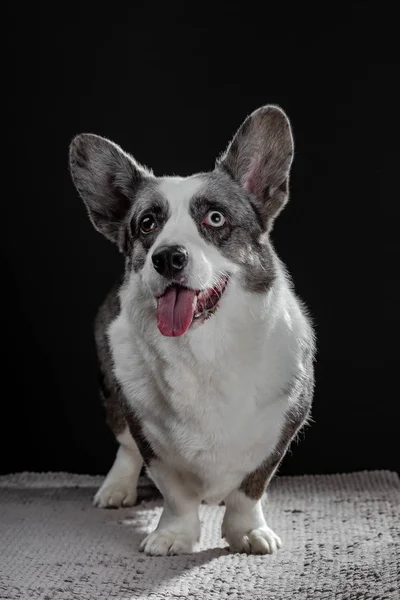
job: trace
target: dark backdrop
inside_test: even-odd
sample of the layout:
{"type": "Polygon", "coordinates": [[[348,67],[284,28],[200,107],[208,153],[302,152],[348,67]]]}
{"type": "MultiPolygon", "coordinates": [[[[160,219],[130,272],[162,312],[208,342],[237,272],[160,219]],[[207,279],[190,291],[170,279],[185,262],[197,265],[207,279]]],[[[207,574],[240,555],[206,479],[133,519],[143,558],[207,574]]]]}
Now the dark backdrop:
{"type": "Polygon", "coordinates": [[[261,104],[278,103],[288,112],[294,129],[296,152],[291,181],[291,200],[272,233],[278,251],[290,269],[298,291],[314,317],[318,338],[314,422],[284,462],[282,473],[327,472],[382,468],[396,469],[399,433],[399,297],[396,291],[399,268],[399,198],[397,173],[399,161],[399,56],[396,17],[378,4],[321,5],[321,9],[264,2],[225,5],[183,2],[150,4],[112,2],[92,4],[40,3],[4,5],[8,43],[2,89],[9,105],[2,116],[8,136],[2,194],[2,309],[1,472],[21,470],[66,470],[95,473],[108,470],[116,446],[106,427],[98,394],[92,323],[98,305],[122,265],[117,251],[92,228],[67,172],[68,143],[77,132],[90,131],[112,138],[158,174],[187,174],[209,168],[246,115],[261,104]]]}

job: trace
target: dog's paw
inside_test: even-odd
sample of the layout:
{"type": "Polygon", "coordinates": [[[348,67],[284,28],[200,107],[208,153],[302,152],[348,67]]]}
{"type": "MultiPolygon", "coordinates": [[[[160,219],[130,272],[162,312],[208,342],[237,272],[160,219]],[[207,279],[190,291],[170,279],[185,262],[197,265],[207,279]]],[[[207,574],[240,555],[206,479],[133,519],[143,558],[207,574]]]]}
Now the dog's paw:
{"type": "Polygon", "coordinates": [[[129,478],[120,478],[120,479],[105,481],[96,494],[93,501],[94,505],[101,508],[113,508],[126,507],[135,505],[137,498],[136,484],[129,478]]]}
{"type": "Polygon", "coordinates": [[[261,526],[263,527],[256,528],[245,534],[232,534],[232,531],[226,538],[231,552],[244,552],[250,554],[274,554],[282,545],[281,539],[267,526],[261,526]]]}
{"type": "Polygon", "coordinates": [[[185,533],[174,532],[166,530],[157,530],[145,537],[140,546],[140,550],[151,556],[160,556],[173,555],[188,554],[193,551],[194,543],[193,539],[185,533]]]}

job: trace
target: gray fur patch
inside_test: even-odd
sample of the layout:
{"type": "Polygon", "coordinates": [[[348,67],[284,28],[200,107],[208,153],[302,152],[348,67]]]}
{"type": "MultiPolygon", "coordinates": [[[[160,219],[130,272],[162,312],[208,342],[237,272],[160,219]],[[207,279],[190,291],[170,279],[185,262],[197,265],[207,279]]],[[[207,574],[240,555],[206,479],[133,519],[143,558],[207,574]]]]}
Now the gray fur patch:
{"type": "Polygon", "coordinates": [[[108,328],[111,323],[118,315],[120,311],[120,304],[118,294],[119,284],[116,284],[108,295],[98,312],[95,322],[95,337],[100,369],[100,383],[101,393],[106,412],[107,422],[116,437],[128,427],[146,464],[148,464],[155,455],[149,443],[144,436],[140,421],[130,408],[114,375],[112,355],[107,334],[108,328]]]}
{"type": "Polygon", "coordinates": [[[264,293],[271,287],[275,277],[275,260],[273,251],[267,236],[264,231],[261,219],[248,194],[231,177],[221,170],[217,169],[211,173],[203,175],[204,183],[200,193],[191,200],[190,207],[191,215],[195,222],[200,235],[209,242],[215,245],[224,256],[241,267],[243,287],[251,292],[264,293]],[[222,228],[204,227],[202,223],[205,216],[211,210],[217,210],[222,212],[227,220],[222,228]]]}
{"type": "Polygon", "coordinates": [[[127,271],[132,269],[136,272],[140,271],[143,267],[149,250],[154,244],[157,237],[162,230],[170,215],[170,208],[168,200],[158,191],[156,181],[148,181],[142,187],[133,204],[130,212],[128,224],[125,227],[125,233],[127,242],[124,251],[127,261],[127,271]],[[153,232],[145,234],[140,232],[140,223],[143,217],[149,215],[153,216],[157,223],[157,229],[153,232]]]}
{"type": "Polygon", "coordinates": [[[116,436],[122,433],[127,426],[125,418],[123,404],[117,390],[116,382],[113,372],[113,363],[107,335],[107,329],[110,324],[118,315],[120,311],[120,305],[118,295],[119,284],[116,284],[110,292],[98,312],[95,321],[95,338],[100,370],[100,390],[103,402],[105,407],[107,423],[116,436]]]}

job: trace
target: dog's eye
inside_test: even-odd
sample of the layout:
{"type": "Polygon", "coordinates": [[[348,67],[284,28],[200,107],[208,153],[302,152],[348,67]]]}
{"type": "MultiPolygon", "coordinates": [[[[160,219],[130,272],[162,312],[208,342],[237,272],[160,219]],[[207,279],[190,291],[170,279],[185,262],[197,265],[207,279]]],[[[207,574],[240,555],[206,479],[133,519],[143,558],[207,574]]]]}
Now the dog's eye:
{"type": "Polygon", "coordinates": [[[226,220],[224,216],[221,212],[214,210],[213,210],[208,213],[203,222],[206,225],[218,228],[218,227],[222,227],[225,224],[226,220]]]}
{"type": "Polygon", "coordinates": [[[140,230],[143,234],[147,234],[157,229],[157,225],[156,221],[153,216],[149,215],[145,215],[142,219],[140,223],[140,230]]]}

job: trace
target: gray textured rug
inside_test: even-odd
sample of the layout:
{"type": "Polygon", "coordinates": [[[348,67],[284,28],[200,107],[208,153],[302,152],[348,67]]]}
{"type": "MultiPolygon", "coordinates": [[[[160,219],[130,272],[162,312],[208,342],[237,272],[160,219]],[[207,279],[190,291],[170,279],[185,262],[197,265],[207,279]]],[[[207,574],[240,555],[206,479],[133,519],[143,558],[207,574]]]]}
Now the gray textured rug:
{"type": "MultiPolygon", "coordinates": [[[[147,557],[137,551],[143,535],[155,526],[161,510],[159,501],[143,501],[134,508],[107,511],[92,507],[91,499],[102,478],[62,474],[21,474],[0,477],[0,599],[47,600],[172,599],[320,600],[399,600],[400,534],[399,518],[400,496],[399,477],[393,473],[382,471],[330,476],[277,477],[271,485],[266,508],[269,523],[282,538],[285,547],[275,556],[250,556],[228,553],[219,534],[224,507],[201,506],[202,536],[198,552],[192,555],[177,557],[147,557]]],[[[140,491],[143,498],[150,491],[144,486],[140,491]]]]}

